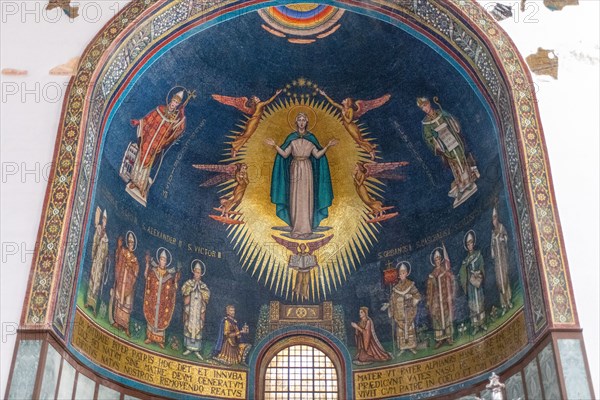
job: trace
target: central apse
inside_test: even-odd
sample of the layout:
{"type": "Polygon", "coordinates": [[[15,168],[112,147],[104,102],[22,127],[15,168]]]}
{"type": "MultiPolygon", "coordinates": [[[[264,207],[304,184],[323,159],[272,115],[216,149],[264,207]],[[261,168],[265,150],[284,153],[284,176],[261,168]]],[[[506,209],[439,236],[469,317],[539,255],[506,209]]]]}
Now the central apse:
{"type": "MultiPolygon", "coordinates": [[[[524,323],[521,257],[511,193],[507,188],[507,168],[496,115],[479,81],[460,58],[452,55],[426,34],[380,14],[321,5],[290,5],[232,14],[165,36],[164,44],[152,51],[111,95],[112,101],[104,116],[77,285],[71,347],[91,369],[139,389],[171,397],[174,390],[190,393],[200,390],[173,379],[158,384],[141,365],[152,355],[207,369],[253,374],[262,367],[258,355],[276,335],[269,326],[275,306],[301,315],[288,326],[328,337],[349,372],[418,364],[420,360],[454,353],[474,343],[485,352],[487,341],[505,340],[508,327],[514,340],[509,354],[489,345],[494,358],[484,370],[524,347],[528,339],[524,323]],[[308,127],[322,149],[331,139],[339,142],[327,149],[328,177],[319,176],[313,162],[314,180],[329,178],[331,186],[326,214],[305,238],[294,237],[290,223],[278,215],[273,196],[277,152],[264,141],[270,137],[280,146],[295,129],[297,112],[308,114],[308,127]],[[203,310],[200,351],[186,352],[186,311],[182,289],[199,260],[203,284],[211,292],[203,310]],[[414,346],[407,351],[398,348],[398,331],[390,312],[398,273],[403,263],[419,297],[408,323],[413,325],[414,346]],[[443,265],[452,276],[450,308],[442,319],[451,317],[450,340],[438,341],[439,317],[432,314],[430,283],[436,249],[444,259],[443,265]],[[114,255],[134,237],[133,254],[138,266],[127,302],[127,331],[114,322],[119,258],[114,255]],[[245,330],[239,341],[251,349],[238,363],[222,364],[216,356],[227,305],[235,305],[235,318],[245,330]],[[367,311],[375,339],[390,357],[365,362],[357,359],[360,350],[355,334],[361,308],[367,311]],[[135,349],[137,361],[127,362],[94,353],[83,338],[91,332],[135,349]],[[147,280],[165,251],[172,298],[159,300],[147,280]],[[493,248],[493,213],[505,229],[506,258],[502,277],[493,248]],[[312,326],[305,312],[330,307],[331,329],[312,326]],[[169,307],[159,337],[149,341],[149,312],[154,305],[157,316],[169,307]],[[475,268],[466,241],[471,236],[483,279],[471,281],[468,268],[475,268]],[[292,258],[301,259],[300,244],[309,246],[308,273],[293,267],[292,258]],[[149,157],[140,179],[147,185],[143,189],[131,184],[142,155],[149,157]],[[445,129],[427,130],[428,124],[442,114],[448,123],[445,129]],[[354,99],[350,121],[344,122],[343,99],[354,99]],[[252,104],[252,95],[267,103],[259,116],[252,104]],[[233,143],[246,134],[249,138],[232,154],[233,143]],[[427,97],[434,116],[428,120],[423,99],[427,97]],[[357,173],[357,164],[366,166],[364,182],[357,173]],[[257,121],[251,136],[247,132],[252,117],[257,121]],[[168,106],[176,96],[182,97],[172,111],[168,106]],[[508,284],[510,308],[502,297],[508,284]],[[467,177],[460,177],[457,168],[467,169],[467,177]],[[243,163],[246,176],[238,175],[243,163]],[[456,187],[461,178],[467,187],[456,187]],[[358,140],[350,131],[360,131],[358,140]]],[[[408,393],[450,385],[477,375],[476,355],[459,373],[428,373],[424,387],[406,384],[399,391],[408,393]]],[[[209,396],[226,397],[234,392],[201,392],[209,396]]],[[[290,197],[290,187],[278,188],[290,197]]],[[[313,194],[315,214],[319,194],[313,194]]]]}

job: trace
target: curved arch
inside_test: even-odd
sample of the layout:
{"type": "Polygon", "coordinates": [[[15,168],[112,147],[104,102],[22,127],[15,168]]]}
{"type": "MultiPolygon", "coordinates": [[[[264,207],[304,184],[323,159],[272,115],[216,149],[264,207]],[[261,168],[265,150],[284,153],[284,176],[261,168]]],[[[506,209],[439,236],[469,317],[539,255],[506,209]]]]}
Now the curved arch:
{"type": "Polygon", "coordinates": [[[249,393],[252,398],[260,399],[264,393],[264,381],[266,368],[273,357],[282,350],[288,347],[296,345],[306,345],[316,348],[324,353],[331,359],[335,366],[338,374],[338,386],[341,390],[338,399],[348,399],[353,398],[351,366],[351,357],[343,344],[329,332],[315,327],[300,325],[276,330],[257,344],[249,359],[250,372],[248,380],[249,384],[249,393]]]}
{"type": "MultiPolygon", "coordinates": [[[[138,78],[167,51],[205,29],[268,5],[293,3],[289,1],[210,2],[190,0],[170,1],[162,0],[152,4],[139,0],[131,3],[102,30],[85,51],[66,97],[51,175],[29,287],[29,294],[23,314],[24,330],[51,326],[73,353],[71,325],[75,317],[74,294],[78,271],[87,247],[86,231],[92,229],[91,209],[95,194],[95,181],[101,166],[99,161],[103,151],[103,140],[112,119],[138,78]]],[[[476,94],[495,126],[494,138],[499,142],[502,172],[512,205],[516,210],[512,217],[519,230],[517,243],[526,289],[526,312],[532,323],[528,324],[530,342],[544,334],[549,327],[578,328],[558,224],[542,133],[531,80],[524,63],[509,38],[474,0],[448,4],[442,1],[414,2],[344,0],[330,4],[393,24],[431,47],[457,70],[476,94]]],[[[296,328],[277,333],[259,346],[251,359],[250,384],[258,385],[261,378],[254,375],[261,357],[267,357],[266,348],[276,340],[295,342],[291,335],[299,333],[296,328]]],[[[303,327],[305,338],[312,338],[337,349],[339,358],[345,360],[345,384],[352,384],[347,352],[328,333],[303,327]]],[[[351,396],[352,391],[346,388],[346,395],[351,396]]]]}
{"type": "MultiPolygon", "coordinates": [[[[163,38],[174,38],[162,33],[154,41],[144,37],[139,29],[146,28],[161,15],[156,10],[174,13],[173,8],[192,7],[190,2],[159,2],[150,6],[140,1],[131,3],[98,35],[85,52],[65,104],[66,113],[63,122],[61,148],[57,148],[57,154],[66,159],[59,163],[62,169],[54,171],[49,201],[43,221],[42,232],[47,232],[51,224],[53,230],[68,228],[53,215],[54,209],[63,210],[65,215],[76,212],[80,223],[71,226],[72,235],[66,243],[67,255],[56,251],[62,248],[56,241],[61,235],[47,235],[52,241],[51,247],[40,247],[40,256],[35,260],[37,278],[31,282],[47,281],[56,271],[47,267],[48,263],[58,266],[67,279],[57,279],[58,286],[30,287],[30,293],[37,299],[28,303],[23,315],[25,324],[37,325],[50,318],[62,334],[66,325],[70,296],[76,263],[71,254],[83,245],[80,240],[86,211],[72,209],[74,196],[90,196],[90,177],[94,169],[87,168],[81,180],[77,166],[98,165],[92,162],[99,149],[98,135],[105,122],[107,107],[113,107],[118,100],[110,89],[121,79],[123,64],[129,69],[140,60],[142,52],[156,53],[163,38]],[[59,300],[53,318],[48,313],[47,300],[51,288],[58,292],[59,300]],[[134,58],[128,61],[125,52],[131,56],[132,51],[122,46],[139,37],[134,58]],[[57,191],[66,193],[70,195],[57,197],[57,191]],[[133,21],[124,26],[119,21],[133,21]]],[[[505,162],[509,166],[507,176],[511,177],[517,204],[530,204],[522,210],[520,221],[522,239],[532,248],[525,249],[526,279],[535,298],[530,299],[537,320],[535,332],[540,332],[546,322],[541,283],[534,254],[534,233],[531,227],[530,209],[534,201],[530,185],[525,177],[547,181],[547,162],[542,141],[534,95],[526,69],[511,41],[476,2],[465,2],[460,6],[430,3],[420,16],[419,11],[384,2],[377,5],[370,3],[359,4],[348,1],[338,3],[358,12],[375,13],[389,22],[396,18],[426,33],[426,15],[433,10],[441,16],[451,16],[455,13],[470,26],[487,26],[487,32],[475,31],[469,36],[467,28],[462,27],[466,40],[475,40],[473,48],[489,51],[492,59],[486,59],[479,50],[463,63],[480,82],[484,82],[490,87],[482,91],[500,107],[495,119],[502,121],[500,133],[507,151],[505,162]],[[525,153],[535,158],[535,167],[527,160],[519,160],[518,142],[523,144],[525,153]],[[501,52],[511,62],[495,75],[492,61],[501,66],[501,52]],[[527,140],[523,140],[525,128],[513,123],[513,117],[521,117],[528,130],[527,140]],[[517,91],[502,89],[502,82],[512,82],[517,91]],[[524,180],[525,188],[518,182],[524,180]]],[[[221,7],[215,6],[204,10],[196,9],[195,21],[205,21],[204,28],[258,7],[263,3],[257,1],[221,7]]],[[[552,313],[556,313],[555,323],[566,324],[575,323],[569,287],[555,288],[560,291],[560,305],[552,306],[552,313]]],[[[547,278],[559,277],[565,273],[562,249],[559,241],[558,246],[543,258],[547,278]]],[[[465,55],[458,42],[436,30],[426,36],[440,44],[438,51],[465,55]]],[[[545,212],[535,216],[558,237],[554,206],[546,195],[545,212]]],[[[190,31],[193,22],[185,18],[178,18],[179,34],[190,31]]]]}

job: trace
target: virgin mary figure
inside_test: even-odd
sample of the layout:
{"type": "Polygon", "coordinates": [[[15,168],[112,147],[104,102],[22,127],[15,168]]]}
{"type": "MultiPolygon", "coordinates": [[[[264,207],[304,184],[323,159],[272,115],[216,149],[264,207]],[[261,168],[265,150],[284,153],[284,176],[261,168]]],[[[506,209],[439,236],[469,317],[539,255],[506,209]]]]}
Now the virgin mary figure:
{"type": "Polygon", "coordinates": [[[282,145],[278,146],[273,139],[266,139],[266,144],[275,148],[277,152],[273,168],[270,194],[272,203],[276,204],[276,215],[289,226],[290,235],[285,235],[297,239],[311,239],[321,236],[313,233],[319,226],[322,220],[328,217],[328,207],[332,205],[333,193],[329,167],[326,155],[327,150],[338,143],[334,138],[325,147],[321,146],[315,136],[307,130],[309,120],[306,113],[299,112],[295,119],[296,131],[289,134],[282,145]]]}

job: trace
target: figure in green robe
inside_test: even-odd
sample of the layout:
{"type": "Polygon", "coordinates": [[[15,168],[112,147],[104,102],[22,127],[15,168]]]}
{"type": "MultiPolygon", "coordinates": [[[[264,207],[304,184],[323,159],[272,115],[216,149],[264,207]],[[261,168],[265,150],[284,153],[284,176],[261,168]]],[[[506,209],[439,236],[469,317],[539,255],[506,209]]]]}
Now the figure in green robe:
{"type": "Polygon", "coordinates": [[[426,115],[422,122],[423,138],[430,149],[435,155],[440,155],[445,164],[450,167],[454,178],[448,195],[455,199],[453,206],[456,208],[474,194],[478,190],[475,182],[480,176],[478,169],[471,154],[467,154],[464,140],[458,120],[451,114],[441,109],[434,109],[428,98],[417,98],[417,104],[426,115]]]}
{"type": "Polygon", "coordinates": [[[484,261],[480,251],[475,249],[475,234],[471,229],[465,236],[465,248],[468,252],[467,256],[463,261],[460,271],[460,278],[463,289],[467,295],[470,314],[471,324],[473,331],[475,335],[480,329],[487,330],[485,323],[485,305],[484,288],[483,284],[484,280],[484,261]]]}
{"type": "Polygon", "coordinates": [[[308,118],[305,113],[298,113],[296,120],[297,131],[290,133],[281,146],[277,146],[273,139],[267,139],[265,143],[275,148],[277,153],[273,169],[271,187],[271,200],[276,206],[276,215],[289,226],[289,237],[297,239],[310,239],[320,236],[313,233],[319,226],[322,220],[328,217],[328,207],[332,205],[333,193],[328,161],[325,155],[328,149],[337,144],[337,140],[331,140],[325,147],[321,147],[316,137],[307,130],[308,118]]]}

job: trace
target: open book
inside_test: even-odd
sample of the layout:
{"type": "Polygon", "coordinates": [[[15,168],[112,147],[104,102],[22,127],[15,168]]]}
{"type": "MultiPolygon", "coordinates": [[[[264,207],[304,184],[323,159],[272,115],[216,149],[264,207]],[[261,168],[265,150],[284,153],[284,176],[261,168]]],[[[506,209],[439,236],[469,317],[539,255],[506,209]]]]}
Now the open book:
{"type": "Polygon", "coordinates": [[[459,144],[455,137],[449,129],[448,124],[445,122],[434,129],[439,135],[438,139],[443,145],[444,150],[451,151],[460,145],[459,144]]]}
{"type": "Polygon", "coordinates": [[[304,272],[308,271],[314,267],[318,266],[317,261],[315,256],[311,254],[296,254],[291,256],[290,255],[289,263],[289,267],[295,269],[299,271],[304,272]]]}

